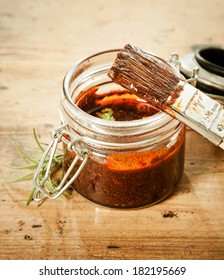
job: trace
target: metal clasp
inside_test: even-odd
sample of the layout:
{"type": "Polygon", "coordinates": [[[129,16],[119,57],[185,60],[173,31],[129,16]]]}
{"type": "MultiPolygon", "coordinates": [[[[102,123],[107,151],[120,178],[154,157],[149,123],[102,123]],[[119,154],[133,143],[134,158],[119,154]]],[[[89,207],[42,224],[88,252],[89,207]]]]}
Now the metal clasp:
{"type": "Polygon", "coordinates": [[[47,198],[54,199],[58,198],[76,179],[79,175],[84,167],[88,159],[88,150],[79,148],[77,144],[83,141],[83,137],[77,137],[70,131],[64,128],[68,125],[65,124],[51,131],[52,138],[51,142],[45,151],[40,161],[33,178],[33,183],[36,188],[33,195],[33,199],[36,201],[41,201],[47,198]],[[70,166],[64,175],[60,183],[57,187],[53,189],[49,187],[46,183],[49,178],[50,178],[51,174],[51,170],[52,164],[59,142],[64,142],[67,146],[68,150],[75,153],[76,155],[70,166]],[[68,180],[68,178],[73,169],[79,161],[81,161],[74,175],[68,180]],[[49,158],[46,168],[43,168],[43,165],[47,158],[49,158]]]}
{"type": "MultiPolygon", "coordinates": [[[[199,67],[194,67],[192,70],[192,72],[191,77],[186,80],[188,83],[195,87],[196,87],[197,81],[198,81],[199,73],[199,67]]],[[[169,56],[168,61],[171,63],[180,71],[181,63],[179,60],[179,56],[178,53],[174,52],[169,56]]]]}

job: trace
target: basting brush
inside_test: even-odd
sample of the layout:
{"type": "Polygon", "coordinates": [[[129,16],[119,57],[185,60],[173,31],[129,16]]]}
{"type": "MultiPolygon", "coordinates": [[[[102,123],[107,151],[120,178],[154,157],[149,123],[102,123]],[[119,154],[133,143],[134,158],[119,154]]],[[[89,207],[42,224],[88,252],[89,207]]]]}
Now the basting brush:
{"type": "Polygon", "coordinates": [[[216,145],[224,149],[224,107],[219,103],[188,83],[180,74],[176,68],[163,59],[153,54],[144,51],[135,46],[127,44],[118,54],[110,70],[109,69],[108,75],[113,81],[134,93],[141,98],[152,104],[152,105],[184,123],[216,145]]]}

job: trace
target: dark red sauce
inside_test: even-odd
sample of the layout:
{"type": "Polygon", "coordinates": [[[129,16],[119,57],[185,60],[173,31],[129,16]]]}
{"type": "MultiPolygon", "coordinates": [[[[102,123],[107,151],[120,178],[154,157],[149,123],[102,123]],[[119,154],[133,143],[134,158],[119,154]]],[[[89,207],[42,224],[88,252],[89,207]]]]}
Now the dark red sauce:
{"type": "Polygon", "coordinates": [[[151,116],[159,112],[160,111],[148,103],[144,100],[131,93],[127,90],[112,90],[103,94],[97,94],[98,87],[94,87],[86,92],[82,92],[82,97],[78,100],[76,104],[84,111],[94,116],[98,117],[103,118],[103,116],[107,116],[106,113],[111,111],[113,119],[109,120],[122,121],[128,121],[140,119],[151,116]]]}
{"type": "MultiPolygon", "coordinates": [[[[185,128],[183,127],[177,138],[176,143],[170,146],[158,146],[157,148],[146,151],[139,152],[117,153],[117,152],[106,154],[102,150],[102,155],[98,154],[91,154],[83,170],[76,180],[73,186],[80,194],[91,201],[104,206],[123,208],[143,207],[160,201],[166,197],[174,190],[176,185],[182,174],[184,165],[184,150],[185,128]]],[[[97,88],[93,88],[83,94],[81,99],[76,103],[81,109],[92,115],[97,116],[101,113],[104,108],[112,109],[114,120],[127,121],[147,117],[153,115],[159,111],[137,97],[132,95],[127,91],[111,91],[102,95],[97,95],[97,88]]],[[[66,148],[64,167],[66,170],[70,165],[76,154],[67,151],[66,148]]]]}

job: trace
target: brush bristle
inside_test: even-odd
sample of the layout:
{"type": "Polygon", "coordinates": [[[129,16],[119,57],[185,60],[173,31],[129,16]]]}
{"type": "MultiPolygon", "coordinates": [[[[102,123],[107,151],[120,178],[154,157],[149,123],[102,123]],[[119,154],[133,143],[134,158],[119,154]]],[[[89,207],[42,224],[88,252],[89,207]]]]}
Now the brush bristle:
{"type": "Polygon", "coordinates": [[[175,89],[180,79],[174,72],[169,64],[163,60],[151,54],[144,52],[140,49],[129,44],[124,47],[124,49],[120,52],[119,52],[115,61],[113,65],[109,71],[108,76],[116,83],[133,92],[140,97],[151,103],[153,105],[159,108],[162,106],[175,89]]]}

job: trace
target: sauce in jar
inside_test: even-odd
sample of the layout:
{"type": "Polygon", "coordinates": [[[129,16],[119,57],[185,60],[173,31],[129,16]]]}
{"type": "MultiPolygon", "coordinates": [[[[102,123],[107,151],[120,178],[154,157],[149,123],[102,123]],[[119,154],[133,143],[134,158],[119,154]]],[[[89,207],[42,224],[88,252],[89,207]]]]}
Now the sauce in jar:
{"type": "Polygon", "coordinates": [[[145,118],[154,115],[160,111],[142,99],[131,93],[127,90],[123,89],[118,90],[112,90],[108,92],[97,94],[98,86],[90,89],[86,92],[82,93],[82,98],[80,98],[76,104],[80,108],[86,112],[96,117],[114,121],[130,121],[145,118]]]}
{"type": "Polygon", "coordinates": [[[76,63],[65,76],[63,83],[63,90],[61,95],[60,110],[61,126],[51,131],[52,139],[43,156],[34,177],[34,182],[36,189],[33,197],[37,202],[49,198],[54,199],[60,196],[65,190],[71,186],[86,199],[103,206],[123,209],[145,207],[159,202],[168,196],[175,188],[183,172],[184,164],[185,125],[156,109],[144,100],[113,82],[107,75],[120,49],[104,51],[85,58],[76,63]],[[58,186],[53,191],[45,184],[51,175],[52,160],[61,141],[63,143],[64,151],[64,161],[63,165],[64,175],[58,186]],[[41,181],[37,180],[38,173],[44,171],[42,167],[44,160],[49,157],[49,162],[44,177],[41,181]]]}
{"type": "MultiPolygon", "coordinates": [[[[182,124],[178,130],[174,130],[169,137],[161,140],[151,146],[140,149],[135,148],[127,150],[117,148],[115,151],[100,151],[96,149],[91,153],[87,162],[81,173],[75,181],[73,187],[83,196],[91,201],[104,206],[123,208],[143,207],[157,203],[169,195],[174,189],[182,174],[184,165],[184,154],[185,128],[182,124]]],[[[80,93],[80,98],[76,100],[76,105],[83,111],[95,117],[107,120],[109,125],[112,120],[113,123],[120,122],[130,122],[142,119],[147,119],[149,123],[151,117],[161,113],[158,110],[143,100],[132,94],[127,90],[119,89],[98,93],[99,88],[95,86],[87,90],[80,93]]],[[[65,149],[65,158],[64,167],[67,171],[76,154],[65,149]]],[[[130,135],[130,138],[134,136],[130,135]]]]}

